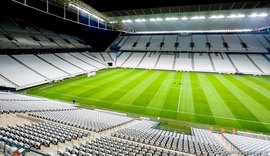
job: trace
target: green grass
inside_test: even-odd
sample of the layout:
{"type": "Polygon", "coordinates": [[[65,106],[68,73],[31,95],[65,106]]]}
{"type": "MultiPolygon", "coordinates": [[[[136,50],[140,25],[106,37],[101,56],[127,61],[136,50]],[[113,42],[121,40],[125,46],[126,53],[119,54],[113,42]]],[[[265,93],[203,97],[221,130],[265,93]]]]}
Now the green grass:
{"type": "Polygon", "coordinates": [[[172,119],[171,123],[163,122],[161,126],[172,125],[178,127],[174,125],[187,125],[185,124],[177,124],[183,121],[189,126],[203,125],[212,125],[216,128],[235,129],[254,131],[265,133],[270,133],[270,76],[225,75],[204,73],[160,71],[152,70],[126,69],[118,69],[100,70],[96,76],[91,77],[81,76],[53,84],[49,84],[25,90],[30,94],[55,99],[62,100],[70,102],[74,100],[85,108],[102,108],[153,117],[159,117],[166,120],[172,119]]]}

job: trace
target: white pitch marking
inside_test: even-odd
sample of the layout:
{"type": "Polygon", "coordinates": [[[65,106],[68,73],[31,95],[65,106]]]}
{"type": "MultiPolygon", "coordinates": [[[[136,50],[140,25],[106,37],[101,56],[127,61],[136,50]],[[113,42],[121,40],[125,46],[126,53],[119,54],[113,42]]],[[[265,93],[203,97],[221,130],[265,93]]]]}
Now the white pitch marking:
{"type": "MultiPolygon", "coordinates": [[[[240,119],[227,117],[219,116],[214,116],[205,114],[193,113],[189,112],[185,112],[181,111],[182,112],[178,112],[176,113],[187,114],[198,116],[201,116],[215,118],[230,120],[235,121],[239,121],[253,123],[259,124],[270,125],[270,122],[261,122],[250,120],[240,119]]],[[[87,98],[78,96],[73,96],[68,94],[64,94],[58,93],[47,91],[42,91],[40,92],[45,92],[57,95],[62,95],[70,97],[74,97],[82,99],[86,99],[94,101],[100,101],[108,103],[116,104],[121,105],[125,105],[130,106],[130,104],[123,103],[117,102],[115,102],[103,100],[91,98],[87,98]]],[[[162,111],[162,110],[170,112],[176,112],[176,111],[164,109],[161,109],[149,107],[139,106],[133,105],[132,107],[144,108],[147,109],[158,110],[162,111]]]]}
{"type": "Polygon", "coordinates": [[[184,73],[182,73],[181,82],[180,86],[180,90],[178,99],[178,103],[177,112],[181,111],[180,110],[181,98],[182,92],[183,88],[182,90],[183,86],[182,88],[183,82],[184,73]]]}

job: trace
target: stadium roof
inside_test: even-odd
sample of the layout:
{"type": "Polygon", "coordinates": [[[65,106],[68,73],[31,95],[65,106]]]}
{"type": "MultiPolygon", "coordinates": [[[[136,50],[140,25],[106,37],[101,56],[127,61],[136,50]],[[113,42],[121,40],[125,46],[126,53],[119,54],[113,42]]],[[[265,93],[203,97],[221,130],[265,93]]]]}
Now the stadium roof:
{"type": "MultiPolygon", "coordinates": [[[[129,5],[131,4],[125,3],[126,4],[127,4],[126,8],[123,3],[122,5],[124,6],[118,7],[117,7],[113,9],[114,5],[112,4],[110,8],[112,8],[106,12],[107,8],[103,13],[106,15],[110,17],[123,16],[144,15],[153,14],[163,14],[174,13],[189,12],[210,11],[232,10],[243,9],[265,8],[270,7],[270,1],[257,1],[235,2],[228,2],[224,1],[223,3],[218,3],[218,0],[214,3],[203,3],[199,1],[195,4],[193,0],[189,3],[180,3],[180,5],[176,5],[179,3],[173,3],[169,1],[164,1],[164,2],[158,5],[154,4],[152,7],[146,8],[143,4],[145,3],[141,3],[141,7],[142,8],[138,8],[136,4],[134,9],[129,5]],[[116,8],[118,8],[121,10],[116,10],[116,8]],[[175,5],[170,5],[170,4],[174,4],[175,5]]],[[[95,8],[99,10],[101,8],[95,8]]]]}
{"type": "Polygon", "coordinates": [[[231,0],[217,0],[213,2],[209,1],[199,1],[195,0],[183,1],[175,0],[154,2],[148,3],[142,1],[144,0],[128,1],[124,2],[119,0],[108,1],[92,0],[53,0],[69,6],[68,8],[78,10],[89,13],[98,19],[105,20],[109,26],[119,30],[132,32],[145,31],[166,31],[189,30],[206,30],[241,29],[260,29],[258,28],[269,26],[270,6],[270,0],[255,1],[235,2],[231,0]],[[170,22],[161,22],[157,23],[150,21],[160,20],[162,21],[168,18],[177,18],[177,20],[170,22]],[[253,14],[262,14],[266,15],[264,19],[260,18],[248,18],[253,14]],[[222,17],[227,20],[220,19],[217,21],[212,16],[222,17]],[[203,17],[204,20],[197,21],[192,18],[203,17]],[[237,20],[229,20],[231,16],[236,16],[237,20]],[[238,18],[240,15],[247,18],[238,18]],[[183,17],[189,20],[182,20],[183,17]]]}
{"type": "MultiPolygon", "coordinates": [[[[120,11],[121,16],[122,15],[126,15],[126,13],[121,11],[126,10],[134,10],[135,14],[142,13],[143,13],[144,10],[156,8],[168,8],[168,10],[171,8],[172,13],[174,10],[173,8],[178,8],[174,11],[197,11],[200,9],[205,9],[209,10],[210,6],[210,10],[231,9],[238,9],[242,8],[244,9],[248,8],[265,7],[269,6],[270,2],[266,0],[259,1],[255,1],[241,0],[236,3],[236,1],[234,0],[202,0],[204,1],[193,0],[183,1],[179,0],[157,1],[159,2],[149,1],[148,0],[147,4],[145,0],[139,0],[133,1],[135,2],[129,1],[123,2],[123,0],[104,1],[96,0],[81,0],[85,3],[93,7],[99,11],[104,12],[115,12],[120,11]],[[141,10],[141,12],[139,11],[136,12],[136,10],[141,10]]],[[[160,11],[156,12],[156,13],[160,13],[160,11]]],[[[151,10],[153,11],[154,14],[155,10],[151,10]]]]}

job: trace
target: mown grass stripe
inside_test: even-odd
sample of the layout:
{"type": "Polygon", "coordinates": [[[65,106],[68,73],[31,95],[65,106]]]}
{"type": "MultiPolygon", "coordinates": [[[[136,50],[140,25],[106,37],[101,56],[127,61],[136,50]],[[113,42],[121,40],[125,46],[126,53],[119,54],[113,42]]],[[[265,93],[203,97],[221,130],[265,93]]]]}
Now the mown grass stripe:
{"type": "Polygon", "coordinates": [[[248,95],[243,91],[237,87],[237,84],[235,84],[230,81],[225,77],[221,75],[216,75],[216,76],[227,88],[233,94],[249,111],[253,113],[254,117],[255,115],[257,119],[262,122],[266,122],[270,121],[270,112],[262,106],[256,101],[251,97],[248,95]]]}
{"type": "Polygon", "coordinates": [[[97,83],[101,81],[104,81],[104,78],[108,78],[106,79],[110,80],[109,78],[114,76],[115,75],[126,74],[127,71],[122,70],[120,69],[116,69],[115,73],[113,70],[109,70],[108,73],[104,71],[104,73],[102,70],[100,75],[99,72],[96,76],[92,77],[86,77],[78,81],[76,81],[62,85],[58,87],[56,83],[56,86],[54,87],[50,87],[52,88],[48,89],[49,91],[60,92],[73,91],[77,91],[79,87],[81,89],[87,89],[89,85],[90,87],[92,84],[93,83],[97,83]]]}
{"type": "MultiPolygon", "coordinates": [[[[119,106],[115,102],[122,97],[125,93],[133,88],[135,84],[139,84],[143,78],[146,78],[152,75],[152,72],[148,71],[144,70],[146,71],[141,71],[138,75],[140,76],[133,78],[132,78],[126,82],[129,82],[125,85],[124,85],[113,92],[109,92],[109,94],[105,96],[101,99],[99,100],[110,101],[110,103],[107,102],[103,104],[98,101],[95,101],[91,103],[94,105],[100,105],[100,106],[112,109],[116,106],[116,107],[119,106]]],[[[121,109],[120,107],[118,108],[114,108],[120,110],[121,109]]],[[[129,103],[126,103],[125,101],[125,103],[129,105],[129,103]]]]}
{"type": "Polygon", "coordinates": [[[269,110],[265,109],[262,104],[267,108],[269,104],[269,96],[265,95],[269,92],[270,86],[270,77],[268,76],[226,75],[222,75],[203,73],[185,73],[165,71],[126,69],[109,69],[107,70],[98,71],[96,76],[87,78],[85,75],[66,80],[56,83],[41,86],[30,89],[30,93],[43,96],[48,98],[65,100],[69,102],[75,99],[80,103],[82,107],[90,108],[94,105],[99,108],[107,108],[120,111],[155,116],[163,116],[167,118],[209,124],[213,124],[228,127],[242,128],[262,132],[270,132],[269,110]],[[180,98],[181,106],[180,112],[177,114],[177,104],[178,98],[180,98]],[[124,96],[128,99],[127,92],[130,92],[129,95],[133,100],[120,99],[124,96]],[[176,84],[182,80],[182,90],[180,94],[180,86],[176,84]],[[215,106],[215,102],[219,103],[220,108],[215,106]],[[143,82],[145,86],[139,87],[143,82]],[[160,95],[162,100],[158,101],[160,95]],[[149,107],[148,105],[152,100],[152,103],[149,107]],[[225,105],[223,108],[220,104],[225,105]],[[152,80],[148,79],[152,76],[152,80]]]}
{"type": "Polygon", "coordinates": [[[135,73],[131,73],[130,75],[125,75],[127,76],[122,77],[115,82],[110,83],[109,85],[102,88],[102,90],[97,91],[89,96],[92,98],[101,99],[107,98],[106,97],[116,93],[121,89],[122,92],[127,92],[130,90],[125,87],[133,81],[134,81],[147,73],[147,71],[143,71],[139,72],[135,71],[135,73]],[[120,81],[122,83],[116,83],[120,81]]]}
{"type": "Polygon", "coordinates": [[[261,85],[267,87],[269,90],[270,86],[270,76],[259,76],[261,77],[255,76],[249,76],[249,78],[256,80],[264,84],[265,85],[261,85]]]}
{"type": "Polygon", "coordinates": [[[181,107],[180,113],[177,114],[177,119],[188,120],[186,121],[196,122],[196,115],[191,115],[196,113],[195,112],[195,111],[193,99],[193,95],[192,91],[193,91],[191,82],[193,82],[190,79],[190,73],[182,73],[182,92],[181,94],[178,94],[178,96],[181,96],[181,107]],[[190,113],[192,114],[185,114],[181,113],[181,112],[190,113]]]}
{"type": "MultiPolygon", "coordinates": [[[[191,85],[193,90],[192,91],[193,95],[193,99],[195,111],[195,113],[202,114],[206,114],[211,116],[213,115],[211,111],[205,95],[201,87],[202,87],[198,77],[199,77],[199,75],[195,73],[191,73],[190,80],[191,82],[192,80],[192,85],[191,85]]],[[[212,118],[208,118],[196,117],[196,120],[201,123],[205,123],[216,124],[214,119],[212,118]]]]}
{"type": "Polygon", "coordinates": [[[250,79],[247,78],[249,77],[240,77],[238,76],[233,78],[237,79],[244,84],[250,88],[251,90],[260,94],[266,98],[268,98],[269,101],[270,99],[270,89],[267,89],[268,86],[262,85],[253,81],[250,79]]]}
{"type": "Polygon", "coordinates": [[[244,79],[237,79],[240,77],[236,77],[228,76],[227,79],[233,83],[240,89],[244,92],[255,101],[261,105],[266,109],[269,111],[270,111],[270,107],[269,102],[270,102],[270,98],[265,94],[262,95],[262,92],[255,90],[256,86],[253,86],[255,84],[250,84],[249,82],[244,79]],[[253,87],[249,86],[249,85],[253,85],[251,86],[253,87]]]}
{"type": "Polygon", "coordinates": [[[162,86],[163,85],[164,85],[170,88],[164,103],[166,103],[162,106],[160,114],[166,114],[166,118],[176,118],[177,114],[176,112],[172,112],[173,113],[168,112],[168,110],[172,110],[174,111],[178,108],[177,107],[175,104],[177,103],[179,94],[179,85],[176,83],[179,82],[181,80],[182,74],[183,73],[177,72],[172,72],[170,73],[174,75],[173,76],[170,80],[163,82],[162,86]],[[170,82],[172,83],[167,83],[170,82]]]}
{"type": "Polygon", "coordinates": [[[93,83],[93,86],[87,87],[82,88],[84,89],[78,90],[77,93],[75,89],[74,91],[75,93],[73,94],[80,96],[84,96],[86,97],[91,96],[96,93],[101,92],[106,88],[115,87],[113,86],[126,78],[134,76],[137,72],[136,70],[132,70],[134,71],[130,71],[124,74],[114,75],[114,77],[112,77],[110,81],[107,81],[107,79],[104,79],[104,81],[100,81],[96,83],[93,83]]]}
{"type": "MultiPolygon", "coordinates": [[[[246,106],[237,99],[236,95],[233,94],[228,88],[232,87],[225,83],[214,75],[209,75],[208,78],[211,82],[216,84],[214,87],[221,97],[234,116],[234,118],[239,119],[256,121],[260,121],[250,110],[246,108],[246,106]],[[234,101],[233,103],[230,101],[234,101]]],[[[244,122],[239,120],[238,121],[238,122],[240,125],[228,122],[224,122],[224,126],[225,125],[237,128],[245,129],[262,130],[267,128],[262,124],[258,123],[257,122],[255,127],[253,126],[252,128],[253,123],[244,122]]],[[[227,75],[222,75],[225,76],[227,75]]]]}
{"type": "Polygon", "coordinates": [[[269,84],[265,84],[267,83],[261,81],[257,79],[255,78],[257,77],[246,76],[248,77],[243,77],[246,79],[256,84],[257,85],[258,85],[266,90],[270,91],[270,82],[269,84]]]}
{"type": "MultiPolygon", "coordinates": [[[[131,103],[138,98],[145,89],[147,89],[147,87],[151,85],[152,82],[156,80],[157,77],[163,73],[160,72],[155,72],[151,74],[148,78],[144,79],[138,84],[128,92],[127,92],[120,97],[116,102],[125,103],[129,103],[129,104],[131,103]]],[[[128,109],[130,108],[125,108],[128,109]]]]}
{"type": "Polygon", "coordinates": [[[151,83],[146,89],[141,92],[139,96],[130,104],[133,105],[146,106],[146,107],[148,106],[150,102],[153,98],[155,94],[155,90],[156,92],[160,86],[161,82],[165,79],[168,74],[168,73],[166,74],[162,73],[157,77],[156,78],[152,83],[151,81],[151,83]]]}
{"type": "Polygon", "coordinates": [[[207,74],[199,74],[199,79],[201,83],[201,86],[203,91],[206,96],[207,101],[211,111],[214,116],[218,116],[230,117],[234,117],[232,113],[230,111],[227,106],[214,87],[215,85],[215,81],[214,83],[208,80],[207,74]]]}
{"type": "MultiPolygon", "coordinates": [[[[158,87],[156,91],[155,89],[154,95],[150,101],[149,102],[147,107],[158,108],[163,108],[164,105],[169,105],[169,103],[165,103],[166,99],[170,89],[171,88],[167,86],[162,84],[165,81],[170,84],[173,82],[174,75],[167,72],[165,73],[167,74],[162,75],[162,78],[159,78],[159,82],[156,84],[158,87]]],[[[169,117],[169,114],[161,114],[161,110],[154,112],[150,112],[148,111],[149,114],[155,114],[156,112],[156,115],[164,117],[169,117]]]]}

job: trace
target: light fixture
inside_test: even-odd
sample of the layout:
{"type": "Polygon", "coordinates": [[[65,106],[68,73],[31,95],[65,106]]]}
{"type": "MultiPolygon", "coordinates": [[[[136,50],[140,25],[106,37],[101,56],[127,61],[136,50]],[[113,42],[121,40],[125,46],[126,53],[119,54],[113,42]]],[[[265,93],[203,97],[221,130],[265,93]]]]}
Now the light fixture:
{"type": "Polygon", "coordinates": [[[237,14],[233,14],[226,17],[229,18],[243,18],[247,15],[241,14],[239,14],[235,15],[237,14]]]}
{"type": "Polygon", "coordinates": [[[122,23],[129,23],[134,22],[130,19],[126,19],[128,20],[122,20],[122,23]]]}
{"type": "Polygon", "coordinates": [[[111,21],[108,23],[115,24],[113,23],[118,23],[118,21],[111,21]]]}
{"type": "Polygon", "coordinates": [[[175,17],[168,17],[164,19],[167,21],[172,21],[179,20],[179,18],[175,17]]]}
{"type": "Polygon", "coordinates": [[[194,20],[201,19],[205,19],[205,16],[192,16],[194,17],[189,18],[193,20],[194,18],[194,20]]]}
{"type": "Polygon", "coordinates": [[[226,17],[223,15],[213,15],[208,18],[213,19],[221,19],[226,17]]]}
{"type": "Polygon", "coordinates": [[[247,17],[267,17],[268,15],[269,14],[263,13],[259,14],[255,13],[252,14],[247,17]]]}
{"type": "Polygon", "coordinates": [[[182,17],[181,20],[188,20],[188,17],[182,17]]]}

